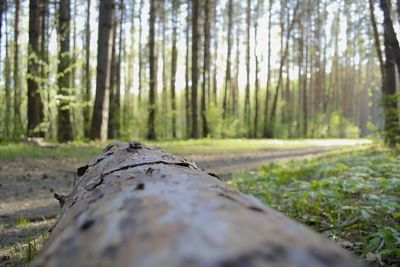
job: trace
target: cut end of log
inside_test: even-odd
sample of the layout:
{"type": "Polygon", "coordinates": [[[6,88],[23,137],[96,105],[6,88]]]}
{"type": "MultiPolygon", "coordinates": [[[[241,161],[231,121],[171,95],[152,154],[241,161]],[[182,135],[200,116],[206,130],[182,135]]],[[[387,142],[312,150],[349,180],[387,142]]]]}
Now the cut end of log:
{"type": "Polygon", "coordinates": [[[128,144],[118,142],[109,146],[92,163],[85,166],[85,170],[68,198],[58,194],[54,197],[64,202],[60,217],[42,252],[37,257],[32,266],[133,266],[142,267],[163,266],[167,267],[194,266],[257,266],[324,267],[360,266],[354,259],[332,242],[307,228],[266,206],[254,197],[245,195],[227,185],[216,176],[198,169],[195,164],[159,149],[146,146],[138,142],[132,142],[128,144]]]}

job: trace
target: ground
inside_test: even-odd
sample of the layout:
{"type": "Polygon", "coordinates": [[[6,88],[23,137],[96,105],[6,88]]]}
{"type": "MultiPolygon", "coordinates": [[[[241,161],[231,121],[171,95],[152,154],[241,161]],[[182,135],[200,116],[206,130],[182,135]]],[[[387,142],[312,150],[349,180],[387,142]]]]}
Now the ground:
{"type": "MultiPolygon", "coordinates": [[[[66,194],[71,190],[75,176],[76,169],[91,160],[100,150],[101,145],[95,144],[84,145],[76,144],[65,146],[34,147],[26,145],[6,145],[0,146],[0,265],[10,266],[20,264],[22,260],[30,260],[31,254],[35,254],[36,243],[44,240],[49,230],[55,222],[59,209],[59,205],[53,196],[54,192],[66,194]]],[[[227,179],[234,173],[246,170],[257,170],[260,166],[275,162],[303,159],[343,149],[362,149],[364,144],[371,143],[366,140],[296,140],[292,141],[270,140],[206,140],[173,141],[157,142],[151,143],[195,162],[200,167],[217,174],[227,179]]]]}

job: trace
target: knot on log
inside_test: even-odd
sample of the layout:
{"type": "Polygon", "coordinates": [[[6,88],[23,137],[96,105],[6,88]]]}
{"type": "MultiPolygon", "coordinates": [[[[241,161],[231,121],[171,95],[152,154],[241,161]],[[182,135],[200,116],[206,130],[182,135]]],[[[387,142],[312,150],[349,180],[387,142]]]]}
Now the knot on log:
{"type": "Polygon", "coordinates": [[[143,145],[141,143],[136,141],[133,141],[129,143],[128,149],[133,150],[143,149],[143,145]]]}
{"type": "Polygon", "coordinates": [[[63,194],[58,194],[56,191],[54,194],[54,198],[58,200],[61,208],[63,207],[68,197],[69,196],[61,195],[63,194]]]}

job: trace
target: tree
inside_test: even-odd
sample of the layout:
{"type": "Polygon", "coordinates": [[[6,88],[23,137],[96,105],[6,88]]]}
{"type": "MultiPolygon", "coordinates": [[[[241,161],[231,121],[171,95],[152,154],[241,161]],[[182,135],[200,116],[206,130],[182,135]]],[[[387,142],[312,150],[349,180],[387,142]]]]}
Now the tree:
{"type": "MultiPolygon", "coordinates": [[[[400,133],[398,107],[396,93],[395,61],[398,64],[399,54],[398,56],[399,45],[393,28],[393,24],[390,15],[390,9],[386,0],[380,0],[380,7],[383,13],[384,19],[383,25],[384,27],[384,46],[385,62],[383,68],[381,65],[382,79],[382,102],[384,111],[385,123],[385,130],[384,135],[386,143],[390,146],[394,146],[399,142],[398,137],[400,133]]],[[[376,38],[377,34],[377,29],[374,14],[373,4],[370,1],[370,10],[375,39],[375,44],[377,48],[377,53],[379,58],[379,62],[383,63],[382,54],[379,50],[380,48],[379,38],[376,38]]],[[[397,66],[400,73],[399,64],[398,66],[397,66]]]]}
{"type": "MultiPolygon", "coordinates": [[[[211,7],[210,0],[205,0],[204,5],[204,24],[203,22],[204,30],[204,40],[203,63],[203,69],[202,88],[201,107],[202,129],[202,137],[207,137],[208,133],[207,117],[206,110],[206,94],[210,87],[209,81],[210,79],[210,22],[209,24],[210,16],[210,11],[211,7]]],[[[208,100],[210,99],[208,94],[208,100]]]]}
{"type": "Polygon", "coordinates": [[[253,136],[257,138],[259,115],[259,100],[258,102],[259,94],[259,60],[257,52],[257,45],[258,27],[258,23],[259,13],[261,6],[261,1],[257,0],[256,4],[254,20],[254,47],[255,69],[255,82],[254,87],[255,85],[254,104],[254,123],[253,136]]]}
{"type": "Polygon", "coordinates": [[[247,0],[246,17],[246,84],[245,93],[244,114],[244,118],[245,126],[247,129],[247,136],[250,137],[252,128],[251,129],[250,102],[250,39],[251,17],[251,0],[247,0]]]}
{"type": "Polygon", "coordinates": [[[91,53],[90,49],[91,41],[90,20],[90,16],[91,0],[87,0],[86,14],[85,27],[85,63],[84,68],[85,78],[84,93],[83,91],[84,99],[85,103],[84,104],[83,112],[84,130],[84,136],[89,139],[90,133],[90,112],[91,90],[91,80],[90,61],[90,57],[91,53]]]}
{"type": "Polygon", "coordinates": [[[156,139],[155,123],[156,115],[156,103],[157,81],[157,74],[156,70],[157,58],[155,48],[155,34],[156,12],[156,0],[150,0],[149,23],[149,61],[150,69],[149,67],[150,75],[149,100],[148,114],[148,126],[147,139],[156,139]]]}
{"type": "Polygon", "coordinates": [[[172,137],[175,138],[177,137],[176,120],[177,116],[176,112],[176,89],[175,91],[176,83],[177,61],[178,57],[177,52],[177,41],[178,19],[178,10],[180,5],[179,0],[172,0],[172,37],[172,42],[171,65],[171,82],[170,86],[171,100],[172,125],[172,137]]]}
{"type": "Polygon", "coordinates": [[[269,136],[274,137],[275,123],[276,119],[277,105],[280,87],[281,87],[282,80],[283,66],[288,56],[289,44],[289,38],[295,22],[297,18],[297,13],[299,6],[300,2],[297,2],[293,12],[292,19],[288,28],[286,38],[286,42],[280,62],[279,70],[278,74],[279,74],[274,97],[271,109],[270,122],[269,130],[271,135],[269,136]]]}
{"type": "Polygon", "coordinates": [[[15,9],[14,32],[14,68],[13,72],[14,90],[14,138],[18,141],[20,137],[21,133],[22,126],[21,115],[21,90],[19,72],[19,30],[20,4],[20,0],[15,0],[15,9]]]}
{"type": "Polygon", "coordinates": [[[108,120],[109,98],[110,72],[111,70],[111,54],[113,36],[112,27],[115,5],[114,0],[104,0],[100,2],[99,13],[98,36],[97,68],[96,81],[96,92],[92,118],[92,122],[90,138],[93,139],[99,139],[104,142],[107,138],[108,120]]]}
{"type": "Polygon", "coordinates": [[[27,116],[28,120],[27,133],[27,137],[44,137],[44,130],[40,127],[44,117],[42,99],[39,88],[40,84],[41,69],[39,64],[41,57],[41,39],[42,34],[41,23],[42,17],[41,8],[43,8],[42,2],[38,0],[29,0],[29,33],[28,56],[27,84],[28,90],[27,101],[28,99],[27,116]]]}
{"type": "Polygon", "coordinates": [[[264,115],[264,125],[263,136],[264,138],[271,137],[271,135],[269,129],[269,108],[270,94],[271,72],[271,42],[272,20],[272,12],[273,0],[269,0],[268,17],[268,42],[267,47],[268,45],[267,64],[267,71],[266,92],[265,104],[264,115]]]}
{"type": "MultiPolygon", "coordinates": [[[[11,65],[9,52],[10,52],[9,38],[6,35],[5,42],[5,66],[4,70],[5,82],[5,114],[11,114],[11,84],[10,86],[11,78],[11,65]]],[[[10,133],[11,119],[10,115],[6,115],[4,119],[4,137],[5,139],[9,139],[11,137],[10,133]]],[[[5,31],[8,32],[8,17],[6,13],[4,17],[5,25],[5,31]]],[[[6,7],[6,11],[8,9],[7,5],[6,7]]]]}
{"type": "Polygon", "coordinates": [[[231,76],[231,64],[232,42],[233,42],[232,38],[233,10],[233,0],[228,0],[227,3],[228,14],[227,45],[226,69],[225,74],[225,83],[224,87],[223,104],[223,118],[225,119],[227,114],[228,104],[227,100],[228,96],[228,87],[230,90],[232,85],[231,76]]]}
{"type": "Polygon", "coordinates": [[[71,141],[73,137],[70,113],[70,95],[71,85],[70,59],[70,41],[69,37],[70,33],[70,0],[60,0],[59,6],[58,27],[58,33],[60,42],[60,46],[58,58],[59,62],[57,72],[58,72],[57,79],[58,92],[59,96],[58,115],[58,141],[63,142],[71,141]]]}
{"type": "Polygon", "coordinates": [[[191,138],[198,138],[198,107],[197,103],[198,99],[197,97],[198,87],[198,54],[199,32],[198,28],[199,8],[199,0],[193,0],[192,3],[192,88],[191,92],[192,122],[192,129],[191,138]]]}
{"type": "Polygon", "coordinates": [[[176,156],[135,142],[129,144],[115,143],[107,146],[97,158],[102,163],[80,168],[78,180],[68,198],[56,194],[62,205],[60,218],[41,252],[34,260],[31,267],[68,266],[160,266],[166,267],[196,266],[247,266],[336,267],[340,266],[355,267],[361,265],[341,248],[319,234],[275,211],[253,197],[248,196],[229,186],[213,175],[199,169],[194,164],[176,156]]]}

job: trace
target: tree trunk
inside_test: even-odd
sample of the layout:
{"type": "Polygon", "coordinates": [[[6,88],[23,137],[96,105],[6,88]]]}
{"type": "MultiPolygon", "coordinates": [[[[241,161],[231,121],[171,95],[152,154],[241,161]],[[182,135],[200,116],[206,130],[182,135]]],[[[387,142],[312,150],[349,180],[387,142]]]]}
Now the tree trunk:
{"type": "Polygon", "coordinates": [[[13,71],[14,89],[14,138],[17,142],[20,138],[20,135],[22,131],[21,110],[20,111],[21,105],[21,90],[19,72],[19,20],[20,4],[20,0],[15,0],[15,10],[14,33],[14,69],[13,71]]]}
{"type": "Polygon", "coordinates": [[[142,15],[144,3],[144,0],[140,0],[139,9],[139,33],[138,52],[139,59],[138,68],[138,104],[139,108],[141,105],[142,99],[142,90],[143,92],[142,85],[143,65],[143,60],[142,41],[142,15]]]}
{"type": "Polygon", "coordinates": [[[173,0],[172,5],[173,5],[172,10],[172,41],[171,64],[171,82],[170,86],[171,93],[170,91],[171,96],[172,130],[172,137],[175,138],[177,137],[176,124],[177,113],[176,108],[176,84],[175,86],[176,81],[177,63],[178,56],[177,53],[177,41],[178,19],[178,10],[180,5],[179,0],[173,0]]]}
{"type": "Polygon", "coordinates": [[[190,16],[191,18],[190,11],[191,7],[190,6],[191,0],[187,0],[187,13],[186,24],[187,22],[186,31],[186,44],[185,65],[185,115],[186,127],[185,132],[187,137],[189,137],[191,132],[189,131],[191,130],[190,111],[191,107],[190,106],[190,96],[189,75],[189,68],[190,46],[190,16]]]}
{"type": "Polygon", "coordinates": [[[227,115],[228,103],[227,104],[228,93],[228,89],[232,89],[231,78],[231,61],[232,39],[232,35],[233,13],[233,0],[228,0],[227,4],[228,6],[228,24],[227,45],[227,49],[226,66],[225,83],[223,101],[223,118],[225,119],[227,115]]]}
{"type": "Polygon", "coordinates": [[[396,93],[396,86],[395,63],[398,67],[398,71],[400,72],[399,66],[400,64],[399,44],[396,37],[390,17],[390,10],[386,0],[381,0],[380,4],[384,17],[384,50],[385,56],[384,73],[384,77],[382,85],[382,100],[384,112],[384,122],[385,120],[384,132],[385,142],[390,146],[395,146],[399,141],[400,130],[399,125],[399,114],[396,93]]]}
{"type": "Polygon", "coordinates": [[[270,92],[271,70],[271,42],[272,20],[272,12],[273,0],[269,0],[268,22],[268,46],[267,67],[267,71],[266,92],[265,106],[264,113],[264,123],[263,136],[264,138],[271,137],[270,135],[269,116],[269,108],[270,92]]]}
{"type": "MultiPolygon", "coordinates": [[[[5,113],[6,115],[4,119],[4,129],[3,136],[6,140],[10,139],[11,127],[11,102],[11,65],[9,52],[10,52],[9,40],[8,36],[6,36],[5,41],[5,63],[4,70],[5,82],[4,86],[5,92],[5,113]]],[[[7,14],[4,14],[5,27],[5,31],[8,32],[8,19],[7,14]]],[[[8,9],[7,5],[6,7],[6,11],[8,9]]]]}
{"type": "Polygon", "coordinates": [[[251,133],[252,127],[251,129],[250,108],[250,44],[251,12],[251,0],[247,0],[246,17],[246,71],[246,85],[245,92],[244,113],[244,118],[245,128],[247,133],[247,137],[251,137],[251,133]]]}
{"type": "Polygon", "coordinates": [[[297,19],[297,13],[299,6],[300,2],[297,2],[293,14],[293,16],[287,31],[285,48],[284,48],[280,63],[278,80],[272,105],[271,110],[270,121],[270,125],[269,129],[270,133],[270,137],[274,137],[275,124],[276,116],[277,105],[280,87],[281,87],[282,79],[283,66],[286,59],[288,57],[289,39],[294,23],[297,19]]]}
{"type": "Polygon", "coordinates": [[[111,54],[113,34],[112,33],[112,27],[115,5],[114,0],[105,0],[100,2],[100,6],[98,30],[98,61],[97,66],[96,89],[96,93],[92,119],[91,135],[91,139],[99,139],[104,142],[107,138],[108,120],[109,98],[110,72],[111,54]]]}
{"type": "Polygon", "coordinates": [[[197,99],[198,91],[198,46],[200,38],[199,33],[198,27],[199,13],[199,0],[193,0],[192,3],[192,85],[191,96],[192,118],[192,127],[191,138],[198,138],[199,131],[198,130],[198,103],[197,105],[198,97],[197,99]]]}
{"type": "Polygon", "coordinates": [[[90,27],[90,14],[91,0],[88,0],[87,3],[86,15],[85,30],[85,65],[84,69],[85,75],[85,83],[84,100],[85,102],[83,110],[84,130],[84,136],[89,139],[90,133],[90,119],[91,87],[91,83],[90,60],[90,49],[91,39],[90,32],[91,34],[90,27]]]}
{"type": "Polygon", "coordinates": [[[43,104],[39,89],[41,70],[38,60],[41,56],[41,34],[42,36],[41,27],[41,9],[42,5],[41,1],[35,0],[30,0],[29,5],[29,31],[28,58],[27,85],[28,91],[27,102],[27,116],[28,120],[27,135],[29,137],[44,137],[44,131],[39,127],[44,117],[43,108],[43,104]]]}
{"type": "Polygon", "coordinates": [[[259,114],[258,116],[259,110],[259,103],[258,99],[259,95],[259,60],[257,52],[257,44],[258,28],[258,24],[259,12],[261,3],[260,0],[256,0],[256,6],[254,20],[254,47],[255,69],[255,84],[254,105],[254,122],[253,137],[257,138],[258,136],[258,126],[259,114]]]}
{"type": "Polygon", "coordinates": [[[156,139],[155,125],[156,107],[157,73],[156,69],[157,59],[155,49],[155,34],[156,12],[156,0],[151,0],[150,5],[149,28],[149,53],[150,75],[149,102],[148,113],[149,111],[148,122],[148,131],[147,135],[148,139],[156,139]]]}
{"type": "MultiPolygon", "coordinates": [[[[202,137],[207,137],[208,133],[207,117],[206,110],[206,92],[209,91],[210,67],[210,23],[208,23],[210,19],[210,6],[211,8],[210,0],[205,0],[204,5],[204,14],[205,14],[203,26],[204,26],[204,40],[203,63],[203,74],[202,85],[201,108],[202,130],[202,137]]],[[[208,96],[208,102],[210,99],[208,96]]]]}
{"type": "MultiPolygon", "coordinates": [[[[128,145],[123,143],[110,144],[99,157],[91,164],[78,169],[78,177],[73,190],[62,207],[60,218],[41,252],[32,264],[33,267],[61,266],[163,266],[167,267],[192,266],[306,266],[310,267],[337,266],[358,266],[348,254],[330,241],[264,205],[254,197],[243,194],[228,186],[214,175],[200,170],[192,163],[158,149],[145,146],[137,142],[133,142],[128,145]]],[[[56,196],[62,200],[63,196],[56,196]]]]}
{"type": "Polygon", "coordinates": [[[57,68],[58,76],[57,83],[58,89],[58,93],[60,96],[58,108],[58,138],[59,142],[64,142],[71,141],[73,138],[70,114],[71,75],[70,64],[70,43],[69,39],[70,33],[70,0],[61,0],[59,4],[59,9],[58,24],[59,28],[58,31],[60,43],[60,48],[58,58],[58,70],[57,68]]]}

